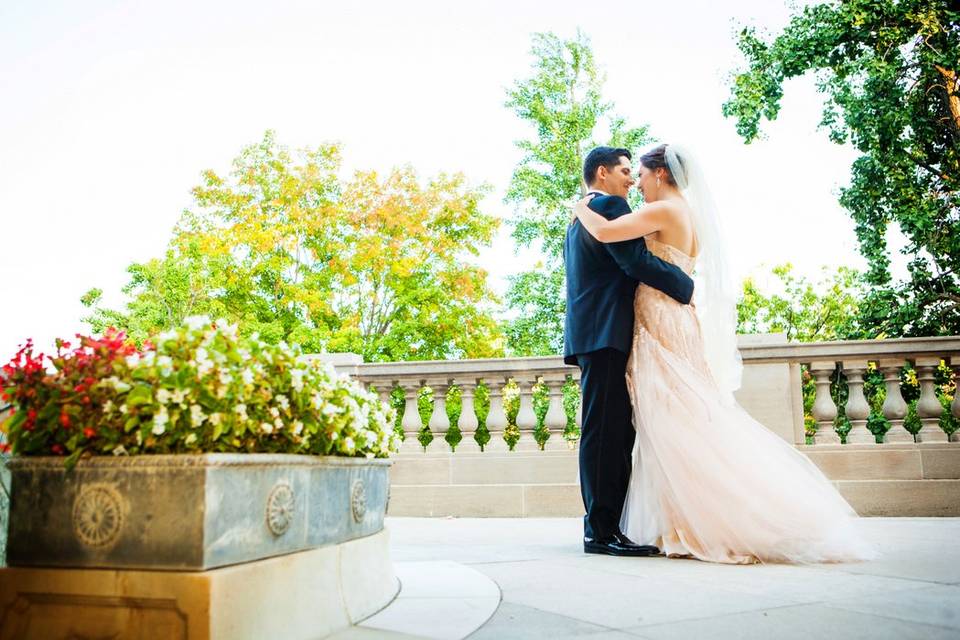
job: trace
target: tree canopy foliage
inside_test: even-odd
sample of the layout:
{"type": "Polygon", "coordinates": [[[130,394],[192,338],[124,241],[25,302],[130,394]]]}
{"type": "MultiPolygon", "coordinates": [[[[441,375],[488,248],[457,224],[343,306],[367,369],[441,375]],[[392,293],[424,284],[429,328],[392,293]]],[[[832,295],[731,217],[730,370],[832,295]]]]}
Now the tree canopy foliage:
{"type": "Polygon", "coordinates": [[[834,143],[850,143],[860,154],[852,166],[850,184],[841,190],[840,201],[854,220],[861,253],[868,260],[867,291],[859,310],[862,325],[875,333],[894,336],[960,334],[960,76],[960,6],[946,0],[847,0],[803,7],[777,36],[765,38],[749,27],[739,34],[739,45],[748,65],[733,76],[730,99],[723,107],[723,114],[736,120],[737,131],[748,143],[760,137],[760,121],[777,119],[786,80],[814,71],[826,102],[821,123],[834,143]],[[903,252],[908,258],[909,278],[903,282],[893,280],[886,229],[896,224],[908,240],[903,252]]]}
{"type": "Polygon", "coordinates": [[[181,323],[185,317],[202,313],[239,322],[242,333],[259,333],[266,341],[298,343],[307,351],[357,352],[369,361],[491,357],[502,353],[502,338],[491,310],[497,301],[487,284],[486,272],[470,262],[491,241],[500,221],[480,210],[480,201],[488,188],[470,186],[462,175],[441,174],[422,183],[410,168],[398,168],[383,177],[372,171],[358,171],[348,181],[340,180],[340,148],[331,144],[294,153],[276,142],[273,133],[268,131],[260,142],[243,148],[228,176],[205,170],[201,184],[193,189],[195,205],[182,214],[164,257],[129,266],[130,279],[124,290],[130,300],[121,311],[103,308],[100,289],[91,290],[82,301],[94,310],[88,320],[96,330],[112,324],[140,340],[181,323]]]}
{"type": "Polygon", "coordinates": [[[858,322],[859,307],[863,291],[863,276],[858,271],[842,266],[831,273],[824,269],[824,277],[817,283],[795,273],[791,264],[786,263],[772,268],[774,279],[772,290],[766,290],[752,276],[743,280],[741,297],[738,303],[738,333],[785,333],[788,340],[804,342],[863,338],[858,322]]]}

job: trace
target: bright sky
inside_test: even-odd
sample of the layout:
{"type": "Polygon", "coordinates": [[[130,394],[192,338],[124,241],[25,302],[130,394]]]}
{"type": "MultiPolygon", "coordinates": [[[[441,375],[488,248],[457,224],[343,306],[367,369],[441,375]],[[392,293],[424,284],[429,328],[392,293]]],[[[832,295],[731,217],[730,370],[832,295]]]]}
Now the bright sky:
{"type": "MultiPolygon", "coordinates": [[[[119,306],[128,263],[160,256],[203,168],[226,170],[239,149],[273,127],[282,143],[295,148],[335,140],[344,144],[347,168],[380,168],[411,163],[423,177],[441,171],[462,171],[475,183],[488,182],[495,189],[484,205],[493,215],[510,216],[502,198],[519,155],[512,142],[533,133],[504,106],[506,88],[529,73],[530,33],[548,30],[569,38],[579,26],[591,37],[596,57],[608,76],[604,94],[632,124],[649,123],[658,140],[682,142],[696,150],[711,182],[731,239],[735,270],[740,276],[791,260],[803,274],[817,275],[821,265],[861,264],[850,219],[836,203],[837,189],[846,182],[853,151],[829,143],[816,129],[822,104],[811,77],[789,82],[779,121],[766,127],[767,139],[745,147],[720,112],[727,74],[739,63],[733,32],[744,23],[778,31],[790,13],[778,0],[639,2],[497,1],[366,2],[112,1],[0,3],[0,214],[0,291],[3,295],[0,359],[5,360],[27,336],[44,346],[84,328],[79,297],[92,286],[105,289],[107,302],[119,306]]],[[[504,276],[524,269],[536,255],[516,256],[505,225],[502,237],[481,256],[495,290],[505,291],[504,276]]]]}

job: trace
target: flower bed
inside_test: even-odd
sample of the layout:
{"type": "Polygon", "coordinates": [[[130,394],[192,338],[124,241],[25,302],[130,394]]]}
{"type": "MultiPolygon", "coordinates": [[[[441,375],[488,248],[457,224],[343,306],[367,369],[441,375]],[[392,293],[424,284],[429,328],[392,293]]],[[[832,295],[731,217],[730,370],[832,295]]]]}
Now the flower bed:
{"type": "Polygon", "coordinates": [[[5,425],[14,455],[64,455],[70,467],[82,456],[223,452],[285,453],[385,458],[399,447],[399,439],[393,431],[393,410],[356,383],[286,344],[270,345],[253,336],[240,338],[235,325],[196,316],[177,329],[157,335],[154,343],[137,350],[120,332],[110,331],[98,338],[79,336],[78,347],[58,339],[56,356],[37,355],[29,341],[3,369],[4,396],[16,409],[5,425]]]}

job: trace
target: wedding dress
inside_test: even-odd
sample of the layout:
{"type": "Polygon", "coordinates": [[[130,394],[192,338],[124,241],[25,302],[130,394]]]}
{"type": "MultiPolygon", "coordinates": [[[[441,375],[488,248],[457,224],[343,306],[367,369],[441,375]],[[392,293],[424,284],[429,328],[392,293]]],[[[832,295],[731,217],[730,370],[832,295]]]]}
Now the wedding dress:
{"type": "MultiPolygon", "coordinates": [[[[807,457],[752,418],[716,384],[707,363],[700,323],[694,306],[680,304],[658,290],[640,284],[635,295],[635,323],[633,344],[627,367],[627,380],[637,435],[633,455],[633,469],[621,524],[622,532],[639,544],[656,544],[669,556],[691,556],[703,560],[726,563],[781,562],[833,562],[865,559],[875,555],[872,545],[859,534],[856,514],[821,471],[807,457]]],[[[648,250],[691,274],[696,260],[669,245],[647,238],[648,250]]]]}

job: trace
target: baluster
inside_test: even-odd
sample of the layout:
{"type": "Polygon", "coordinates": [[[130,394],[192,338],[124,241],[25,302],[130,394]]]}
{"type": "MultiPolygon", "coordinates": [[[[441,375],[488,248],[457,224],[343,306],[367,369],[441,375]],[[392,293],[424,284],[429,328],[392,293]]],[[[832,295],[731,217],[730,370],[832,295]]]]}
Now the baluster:
{"type": "Polygon", "coordinates": [[[459,424],[464,438],[464,442],[471,438],[477,426],[477,420],[475,415],[474,396],[476,385],[476,381],[464,381],[456,380],[454,381],[461,389],[461,396],[462,406],[460,420],[459,424]]]}
{"type": "Polygon", "coordinates": [[[490,406],[487,425],[491,433],[503,431],[507,425],[505,412],[503,405],[503,387],[507,380],[504,378],[492,378],[487,381],[490,393],[490,406]]]}
{"type": "Polygon", "coordinates": [[[408,380],[402,382],[401,386],[404,391],[405,403],[405,409],[401,424],[405,433],[408,438],[418,432],[421,426],[417,403],[418,392],[421,387],[421,382],[408,380]]]}
{"type": "Polygon", "coordinates": [[[884,438],[884,443],[893,443],[914,442],[913,436],[904,428],[904,421],[908,408],[902,396],[900,388],[900,371],[904,363],[901,358],[879,359],[878,366],[884,378],[886,393],[886,398],[882,407],[883,415],[890,423],[890,427],[884,438]]]}
{"type": "Polygon", "coordinates": [[[523,431],[532,431],[536,424],[536,420],[532,403],[532,387],[536,380],[533,376],[519,376],[514,379],[520,388],[520,407],[517,419],[518,427],[523,431]]]}
{"type": "Polygon", "coordinates": [[[565,379],[555,380],[548,379],[544,381],[548,385],[550,402],[546,418],[546,425],[552,431],[562,433],[566,423],[566,420],[563,408],[562,388],[565,383],[565,379]]]}
{"type": "Polygon", "coordinates": [[[444,379],[433,379],[426,382],[433,390],[433,405],[434,409],[429,422],[429,427],[435,436],[441,439],[449,428],[449,421],[446,415],[445,395],[449,387],[448,381],[444,379]]]}
{"type": "Polygon", "coordinates": [[[863,376],[867,368],[866,362],[860,361],[844,361],[842,365],[843,371],[846,376],[849,390],[845,413],[851,424],[851,428],[845,439],[848,444],[872,444],[876,442],[875,436],[867,429],[867,420],[870,414],[870,406],[864,394],[863,376]]]}
{"type": "Polygon", "coordinates": [[[810,363],[810,372],[814,377],[816,389],[815,401],[812,408],[812,414],[818,423],[818,427],[814,439],[815,444],[840,444],[840,439],[834,428],[834,421],[838,414],[837,408],[830,394],[830,379],[836,369],[836,363],[831,361],[819,361],[810,363]]]}
{"type": "Polygon", "coordinates": [[[919,442],[948,442],[948,435],[939,427],[939,420],[943,409],[936,394],[935,383],[935,371],[941,361],[938,357],[918,357],[915,361],[916,376],[920,386],[920,395],[917,405],[917,411],[922,426],[915,439],[919,442]]]}

